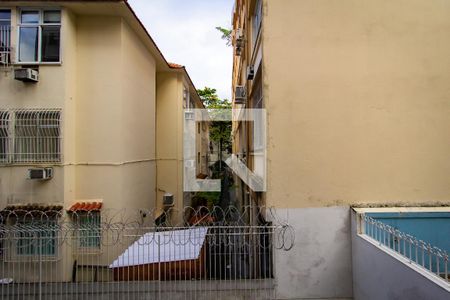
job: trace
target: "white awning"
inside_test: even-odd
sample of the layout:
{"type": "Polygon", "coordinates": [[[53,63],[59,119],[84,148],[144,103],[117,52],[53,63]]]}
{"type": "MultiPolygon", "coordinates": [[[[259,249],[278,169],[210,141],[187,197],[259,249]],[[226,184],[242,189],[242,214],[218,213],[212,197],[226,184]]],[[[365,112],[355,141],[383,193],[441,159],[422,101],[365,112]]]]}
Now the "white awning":
{"type": "Polygon", "coordinates": [[[168,262],[189,260],[198,259],[200,255],[200,250],[204,244],[207,232],[207,227],[196,227],[184,230],[177,230],[157,232],[150,232],[143,235],[118,257],[109,267],[114,268],[132,266],[162,262],[168,262]]]}

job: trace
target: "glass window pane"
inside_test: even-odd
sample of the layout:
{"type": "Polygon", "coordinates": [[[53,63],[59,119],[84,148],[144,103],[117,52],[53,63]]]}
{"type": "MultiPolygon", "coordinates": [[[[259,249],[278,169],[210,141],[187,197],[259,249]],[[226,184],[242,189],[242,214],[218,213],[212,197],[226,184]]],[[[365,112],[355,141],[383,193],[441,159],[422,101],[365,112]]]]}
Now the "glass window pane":
{"type": "Polygon", "coordinates": [[[34,24],[39,23],[39,12],[37,11],[22,11],[21,16],[21,23],[29,23],[34,24]]]}
{"type": "Polygon", "coordinates": [[[60,52],[60,26],[42,26],[42,62],[59,62],[60,58],[59,56],[60,52]]]}
{"type": "Polygon", "coordinates": [[[44,23],[60,23],[61,18],[60,13],[60,11],[44,11],[44,23]]]}
{"type": "Polygon", "coordinates": [[[11,18],[11,11],[9,10],[0,10],[0,20],[10,20],[11,18]]]}
{"type": "Polygon", "coordinates": [[[19,62],[36,62],[38,55],[38,27],[21,27],[19,33],[20,31],[19,44],[19,62]]]}

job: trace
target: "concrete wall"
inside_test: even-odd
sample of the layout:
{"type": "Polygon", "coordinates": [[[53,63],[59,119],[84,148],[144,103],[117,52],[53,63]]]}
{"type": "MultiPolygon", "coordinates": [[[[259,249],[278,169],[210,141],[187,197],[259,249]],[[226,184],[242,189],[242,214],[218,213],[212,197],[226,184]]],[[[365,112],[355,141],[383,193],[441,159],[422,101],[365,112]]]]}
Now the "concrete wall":
{"type": "Polygon", "coordinates": [[[386,251],[381,248],[375,243],[356,234],[357,230],[355,213],[353,211],[352,216],[352,245],[353,267],[353,288],[354,298],[368,300],[387,299],[408,300],[412,299],[423,300],[433,299],[437,300],[450,298],[450,287],[444,287],[445,283],[438,284],[438,279],[431,275],[427,275],[425,271],[420,271],[411,264],[404,258],[392,251],[386,251]]]}
{"type": "Polygon", "coordinates": [[[270,205],[286,207],[302,207],[370,203],[413,204],[450,203],[450,162],[448,154],[450,150],[450,91],[447,86],[450,79],[450,41],[447,36],[450,25],[450,2],[437,0],[301,0],[265,1],[263,24],[263,48],[264,94],[268,117],[268,185],[267,200],[270,205]]]}
{"type": "MultiPolygon", "coordinates": [[[[349,207],[329,207],[321,208],[275,209],[277,219],[287,221],[292,227],[295,234],[295,245],[290,251],[275,250],[275,276],[277,284],[276,290],[278,299],[343,299],[352,298],[352,259],[350,235],[350,216],[349,207]]],[[[285,235],[286,241],[290,240],[289,233],[285,235]]]]}
{"type": "MultiPolygon", "coordinates": [[[[212,280],[198,282],[200,281],[162,281],[132,282],[118,282],[104,283],[100,282],[90,283],[49,283],[42,285],[42,299],[80,299],[81,296],[84,299],[106,300],[113,299],[171,299],[176,300],[191,299],[206,300],[215,299],[219,300],[274,299],[274,284],[272,280],[222,281],[212,280]]],[[[7,299],[20,297],[20,299],[29,300],[38,298],[39,288],[36,284],[28,284],[25,286],[17,286],[0,290],[0,296],[7,299]]]]}

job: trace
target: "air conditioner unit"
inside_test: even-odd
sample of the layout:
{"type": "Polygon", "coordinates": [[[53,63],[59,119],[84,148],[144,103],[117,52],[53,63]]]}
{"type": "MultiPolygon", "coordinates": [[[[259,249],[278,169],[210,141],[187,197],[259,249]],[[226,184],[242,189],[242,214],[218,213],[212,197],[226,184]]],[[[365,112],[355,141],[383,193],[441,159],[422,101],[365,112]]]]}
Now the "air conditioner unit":
{"type": "Polygon", "coordinates": [[[47,180],[52,178],[53,176],[53,169],[51,168],[31,168],[33,169],[28,169],[28,177],[26,178],[33,180],[47,180]]]}
{"type": "Polygon", "coordinates": [[[15,75],[15,79],[20,81],[27,82],[38,82],[39,74],[40,73],[36,70],[29,68],[18,68],[20,69],[15,69],[14,73],[15,75]]]}
{"type": "Polygon", "coordinates": [[[191,159],[187,160],[184,161],[185,167],[190,168],[196,167],[195,166],[195,160],[191,159]]]}
{"type": "Polygon", "coordinates": [[[174,198],[173,194],[169,193],[165,193],[163,196],[163,206],[166,207],[170,207],[174,206],[174,198]]]}
{"type": "Polygon", "coordinates": [[[236,86],[235,91],[235,103],[238,104],[244,104],[246,100],[246,90],[245,86],[236,86]]]}
{"type": "Polygon", "coordinates": [[[190,110],[186,110],[185,113],[185,120],[194,120],[194,111],[190,110]]]}
{"type": "Polygon", "coordinates": [[[236,55],[239,56],[240,56],[244,47],[244,38],[241,29],[237,29],[235,35],[235,43],[236,55]]]}
{"type": "Polygon", "coordinates": [[[254,67],[253,65],[249,65],[247,68],[247,80],[253,80],[255,75],[254,67]]]}

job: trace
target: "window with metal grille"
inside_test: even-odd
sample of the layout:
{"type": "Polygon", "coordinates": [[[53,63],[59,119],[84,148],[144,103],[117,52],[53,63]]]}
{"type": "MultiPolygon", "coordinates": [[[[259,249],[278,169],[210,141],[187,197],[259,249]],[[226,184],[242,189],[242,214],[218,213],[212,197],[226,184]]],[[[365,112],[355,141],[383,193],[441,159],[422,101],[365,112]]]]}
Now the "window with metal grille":
{"type": "Polygon", "coordinates": [[[0,162],[4,163],[8,161],[9,141],[10,137],[9,126],[10,128],[9,122],[10,124],[10,113],[6,111],[0,111],[0,162]]]}
{"type": "Polygon", "coordinates": [[[101,220],[99,212],[90,212],[88,213],[81,213],[77,215],[76,219],[78,231],[78,243],[79,241],[78,248],[81,249],[100,249],[101,237],[101,220]]]}
{"type": "Polygon", "coordinates": [[[17,224],[18,232],[16,250],[16,254],[20,256],[33,256],[37,255],[42,256],[55,256],[56,254],[58,226],[56,220],[42,220],[30,219],[28,220],[24,220],[17,224]]]}
{"type": "Polygon", "coordinates": [[[61,162],[61,111],[56,109],[52,110],[24,109],[26,110],[0,110],[0,163],[40,163],[61,162]]]}
{"type": "Polygon", "coordinates": [[[10,62],[11,40],[11,10],[7,9],[0,9],[0,64],[7,64],[10,62]]]}

